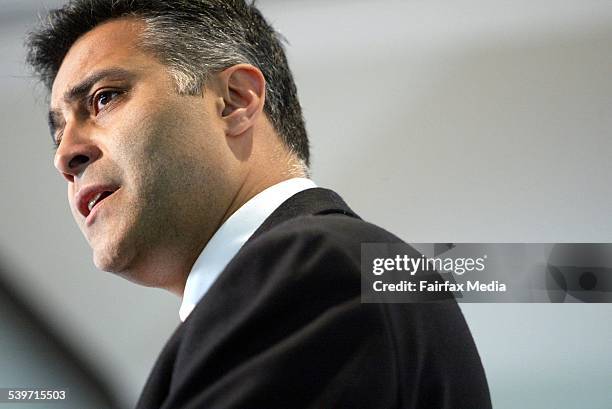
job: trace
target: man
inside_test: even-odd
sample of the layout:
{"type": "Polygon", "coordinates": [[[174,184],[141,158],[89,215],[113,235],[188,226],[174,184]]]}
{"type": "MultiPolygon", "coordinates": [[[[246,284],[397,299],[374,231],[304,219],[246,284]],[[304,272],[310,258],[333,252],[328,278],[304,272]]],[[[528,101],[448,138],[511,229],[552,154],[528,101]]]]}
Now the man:
{"type": "Polygon", "coordinates": [[[358,218],[334,192],[318,188],[307,178],[309,159],[308,143],[296,90],[279,38],[255,7],[240,1],[194,1],[78,0],[50,14],[45,24],[28,38],[29,62],[51,90],[49,122],[56,147],[55,166],[68,182],[68,199],[75,219],[91,246],[96,267],[144,285],[164,288],[182,297],[181,323],[159,357],[140,398],[137,408],[490,408],[490,402],[484,372],[467,326],[454,301],[428,304],[361,304],[360,299],[360,246],[362,242],[397,242],[397,237],[358,218]]]}

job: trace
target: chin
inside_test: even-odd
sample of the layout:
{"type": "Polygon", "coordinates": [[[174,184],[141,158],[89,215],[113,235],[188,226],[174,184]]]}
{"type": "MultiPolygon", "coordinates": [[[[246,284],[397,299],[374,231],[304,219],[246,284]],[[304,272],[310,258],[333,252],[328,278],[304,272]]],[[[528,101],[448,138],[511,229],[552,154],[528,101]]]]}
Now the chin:
{"type": "Polygon", "coordinates": [[[117,273],[119,274],[128,269],[130,256],[128,258],[128,252],[115,247],[104,246],[106,247],[99,249],[93,248],[93,261],[95,266],[100,270],[113,273],[117,273]]]}
{"type": "Polygon", "coordinates": [[[119,263],[115,260],[102,256],[96,256],[94,252],[93,262],[96,268],[102,271],[114,273],[117,273],[122,269],[118,268],[119,263]]]}
{"type": "Polygon", "coordinates": [[[133,256],[133,252],[125,251],[121,251],[116,248],[111,249],[106,248],[102,250],[94,249],[93,256],[93,262],[97,269],[114,274],[133,283],[149,287],[154,287],[158,286],[156,282],[152,282],[146,271],[142,271],[144,266],[138,265],[133,256]]]}

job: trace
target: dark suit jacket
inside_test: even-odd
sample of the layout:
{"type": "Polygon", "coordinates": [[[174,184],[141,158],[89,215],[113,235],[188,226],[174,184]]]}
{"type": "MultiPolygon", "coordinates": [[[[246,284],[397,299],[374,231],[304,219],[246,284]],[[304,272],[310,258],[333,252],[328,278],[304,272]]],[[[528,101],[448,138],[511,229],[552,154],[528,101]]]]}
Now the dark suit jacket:
{"type": "Polygon", "coordinates": [[[455,301],[401,304],[361,304],[360,299],[360,243],[365,242],[398,242],[398,238],[384,230],[362,220],[333,191],[316,188],[298,193],[281,205],[264,223],[231,261],[185,322],[180,325],[167,343],[153,369],[137,405],[137,409],[215,409],[374,408],[489,409],[491,405],[483,367],[466,323],[455,301]]]}

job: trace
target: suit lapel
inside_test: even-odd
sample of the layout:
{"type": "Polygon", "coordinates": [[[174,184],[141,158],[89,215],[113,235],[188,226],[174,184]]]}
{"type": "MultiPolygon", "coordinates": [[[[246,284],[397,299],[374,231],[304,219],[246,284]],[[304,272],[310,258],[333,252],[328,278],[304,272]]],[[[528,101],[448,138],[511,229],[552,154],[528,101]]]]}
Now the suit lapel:
{"type": "Polygon", "coordinates": [[[141,393],[136,409],[142,409],[159,408],[165,400],[169,392],[175,368],[175,364],[176,358],[184,330],[185,326],[181,322],[162,350],[162,351],[157,359],[153,368],[141,393]]]}

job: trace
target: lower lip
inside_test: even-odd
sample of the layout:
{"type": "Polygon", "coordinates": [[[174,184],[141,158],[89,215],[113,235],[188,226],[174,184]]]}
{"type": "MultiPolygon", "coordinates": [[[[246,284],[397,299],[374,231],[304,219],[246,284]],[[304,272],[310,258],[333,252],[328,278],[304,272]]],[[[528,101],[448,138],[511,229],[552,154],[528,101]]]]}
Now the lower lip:
{"type": "Polygon", "coordinates": [[[94,207],[86,218],[85,223],[87,227],[91,226],[95,221],[96,216],[102,206],[104,206],[109,199],[114,196],[117,191],[116,191],[111,194],[111,195],[106,197],[106,198],[96,205],[94,207]]]}

